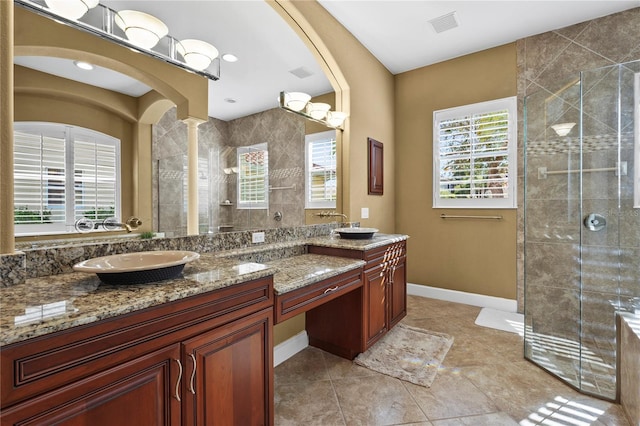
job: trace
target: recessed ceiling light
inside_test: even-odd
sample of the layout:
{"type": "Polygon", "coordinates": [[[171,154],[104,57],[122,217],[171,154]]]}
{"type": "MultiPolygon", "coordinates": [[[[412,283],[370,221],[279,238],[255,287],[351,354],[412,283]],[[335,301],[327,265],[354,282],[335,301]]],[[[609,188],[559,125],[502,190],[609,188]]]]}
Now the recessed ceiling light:
{"type": "Polygon", "coordinates": [[[235,99],[231,98],[225,98],[224,101],[228,103],[236,103],[237,101],[235,99]]]}
{"type": "Polygon", "coordinates": [[[89,63],[84,61],[80,61],[76,60],[77,61],[74,61],[75,66],[81,69],[86,70],[93,70],[94,68],[94,66],[93,65],[89,63]]]}
{"type": "Polygon", "coordinates": [[[227,62],[234,62],[238,61],[238,57],[235,56],[235,55],[228,53],[222,55],[222,59],[226,61],[227,62]]]}

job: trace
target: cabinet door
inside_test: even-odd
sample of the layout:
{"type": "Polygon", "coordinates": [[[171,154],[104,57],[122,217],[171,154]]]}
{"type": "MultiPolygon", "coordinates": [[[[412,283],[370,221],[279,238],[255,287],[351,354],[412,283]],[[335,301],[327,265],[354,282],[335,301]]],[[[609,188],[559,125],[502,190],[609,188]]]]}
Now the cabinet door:
{"type": "Polygon", "coordinates": [[[63,425],[67,426],[148,425],[179,425],[181,416],[180,394],[178,386],[181,374],[180,357],[180,344],[171,346],[94,375],[75,383],[19,404],[2,411],[0,423],[4,425],[63,425]]]}
{"type": "Polygon", "coordinates": [[[390,320],[389,325],[389,329],[396,325],[400,320],[406,316],[406,257],[402,257],[393,262],[388,273],[390,278],[389,287],[389,295],[390,299],[389,304],[389,314],[390,320]]]}
{"type": "Polygon", "coordinates": [[[365,340],[364,345],[366,350],[381,337],[387,330],[387,298],[386,294],[387,280],[387,275],[382,266],[377,266],[364,272],[363,292],[365,305],[364,314],[364,325],[365,331],[364,336],[365,340]]]}
{"type": "Polygon", "coordinates": [[[267,309],[200,335],[183,343],[183,359],[186,364],[185,373],[185,406],[184,425],[271,425],[273,421],[273,376],[272,341],[271,337],[273,310],[267,309]]]}

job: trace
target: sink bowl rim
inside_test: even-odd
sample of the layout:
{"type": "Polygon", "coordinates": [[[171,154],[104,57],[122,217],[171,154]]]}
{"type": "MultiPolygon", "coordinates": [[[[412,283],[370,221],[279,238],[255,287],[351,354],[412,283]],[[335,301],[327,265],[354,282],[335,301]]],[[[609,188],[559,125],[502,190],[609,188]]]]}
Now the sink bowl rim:
{"type": "Polygon", "coordinates": [[[200,254],[192,251],[176,250],[160,250],[156,251],[151,251],[124,253],[93,258],[78,263],[73,266],[74,271],[81,272],[103,274],[113,274],[129,272],[152,270],[187,264],[186,263],[199,259],[200,254]],[[122,261],[122,260],[137,261],[135,264],[125,265],[119,265],[115,262],[122,261]],[[158,258],[165,257],[169,258],[158,261],[158,258]],[[156,260],[156,263],[147,263],[151,260],[156,260]]]}

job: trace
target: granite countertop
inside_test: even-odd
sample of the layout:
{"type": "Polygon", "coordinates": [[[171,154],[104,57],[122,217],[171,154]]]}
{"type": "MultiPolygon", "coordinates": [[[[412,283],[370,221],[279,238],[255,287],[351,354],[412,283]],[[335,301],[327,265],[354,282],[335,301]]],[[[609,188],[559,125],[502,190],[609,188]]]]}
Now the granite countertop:
{"type": "Polygon", "coordinates": [[[342,238],[338,235],[312,238],[305,241],[309,245],[356,250],[365,251],[380,247],[385,245],[407,240],[409,238],[407,235],[399,234],[387,234],[377,233],[370,239],[348,239],[342,238]]]}
{"type": "Polygon", "coordinates": [[[292,242],[250,246],[245,249],[202,254],[199,259],[186,265],[182,274],[179,278],[159,282],[133,285],[108,285],[101,282],[96,275],[74,272],[29,279],[24,283],[9,287],[0,288],[0,346],[109,318],[270,275],[274,275],[274,290],[276,294],[282,294],[361,267],[366,263],[361,260],[313,254],[301,254],[258,263],[240,259],[248,253],[285,250],[302,245],[315,245],[364,251],[407,239],[407,235],[387,234],[376,234],[372,239],[362,240],[343,239],[337,236],[320,237],[292,242]]]}
{"type": "Polygon", "coordinates": [[[132,285],[110,285],[101,283],[97,276],[77,272],[30,279],[24,283],[12,287],[0,288],[0,346],[120,315],[142,309],[274,274],[276,271],[268,265],[239,261],[231,259],[219,259],[211,254],[203,254],[199,259],[186,265],[181,277],[160,282],[132,285]]]}
{"type": "Polygon", "coordinates": [[[360,268],[367,263],[362,260],[353,259],[331,256],[312,254],[305,254],[288,258],[271,261],[266,264],[278,270],[274,276],[274,290],[276,294],[283,294],[328,278],[336,276],[346,272],[360,268]]]}

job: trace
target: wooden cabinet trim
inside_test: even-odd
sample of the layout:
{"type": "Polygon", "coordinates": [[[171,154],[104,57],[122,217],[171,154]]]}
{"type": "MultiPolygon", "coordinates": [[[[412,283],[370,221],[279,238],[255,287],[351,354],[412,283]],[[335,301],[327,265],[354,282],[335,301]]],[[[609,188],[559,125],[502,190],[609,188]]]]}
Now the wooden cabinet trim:
{"type": "MultiPolygon", "coordinates": [[[[97,407],[101,404],[122,396],[126,393],[146,384],[154,385],[174,389],[178,378],[175,362],[180,356],[180,345],[176,344],[142,356],[45,394],[2,410],[0,417],[0,424],[52,424],[71,419],[97,407]]],[[[162,419],[162,424],[178,425],[181,415],[181,404],[172,394],[161,393],[159,397],[161,402],[155,417],[162,419]]],[[[153,413],[137,413],[143,416],[153,413]]],[[[131,416],[137,415],[132,412],[131,416]]]]}
{"type": "Polygon", "coordinates": [[[276,296],[275,309],[275,319],[276,324],[312,309],[317,306],[330,301],[360,287],[362,284],[361,276],[362,272],[362,268],[357,269],[340,274],[340,275],[326,279],[314,284],[276,296]]]}
{"type": "Polygon", "coordinates": [[[11,372],[11,380],[2,379],[0,389],[3,408],[9,405],[78,380],[169,344],[185,339],[214,327],[227,323],[261,309],[272,308],[274,298],[272,276],[243,283],[109,319],[37,338],[5,347],[0,352],[0,367],[5,372],[11,372]]]}

